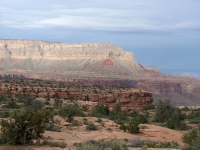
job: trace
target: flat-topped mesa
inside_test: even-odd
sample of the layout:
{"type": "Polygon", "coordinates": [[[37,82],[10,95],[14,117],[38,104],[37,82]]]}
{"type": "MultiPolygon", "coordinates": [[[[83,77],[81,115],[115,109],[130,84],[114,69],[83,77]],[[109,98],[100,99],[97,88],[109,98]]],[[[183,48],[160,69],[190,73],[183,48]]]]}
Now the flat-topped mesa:
{"type": "Polygon", "coordinates": [[[57,73],[56,77],[61,77],[65,78],[67,74],[74,74],[73,77],[82,76],[88,76],[87,72],[88,73],[92,73],[95,77],[99,77],[103,74],[122,75],[127,75],[132,76],[138,73],[143,71],[143,68],[134,60],[134,56],[131,52],[127,52],[120,48],[121,47],[116,46],[111,43],[102,44],[94,43],[73,44],[65,43],[51,42],[28,40],[0,40],[0,70],[4,70],[5,73],[13,74],[17,73],[22,74],[28,77],[43,76],[47,77],[51,77],[55,72],[57,73]],[[82,73],[77,74],[77,71],[79,71],[82,73]]]}
{"type": "Polygon", "coordinates": [[[49,42],[42,41],[26,40],[25,40],[0,40],[0,53],[1,51],[0,57],[9,57],[13,59],[25,59],[29,58],[36,59],[59,60],[66,60],[83,59],[87,59],[92,58],[96,60],[99,60],[111,58],[115,58],[123,60],[133,61],[133,54],[130,52],[126,52],[119,47],[114,45],[111,43],[102,44],[96,43],[71,44],[67,43],[49,42]]]}

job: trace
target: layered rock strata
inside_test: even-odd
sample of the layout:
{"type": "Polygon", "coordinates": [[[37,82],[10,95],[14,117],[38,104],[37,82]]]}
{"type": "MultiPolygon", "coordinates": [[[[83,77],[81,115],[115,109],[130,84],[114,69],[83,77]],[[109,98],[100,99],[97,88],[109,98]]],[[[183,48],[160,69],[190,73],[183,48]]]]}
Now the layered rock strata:
{"type": "Polygon", "coordinates": [[[103,44],[93,43],[74,44],[28,40],[0,40],[0,75],[5,76],[12,76],[10,77],[19,76],[29,78],[48,80],[52,81],[54,80],[75,83],[81,83],[105,86],[113,86],[134,88],[152,92],[155,97],[155,101],[160,98],[165,99],[171,99],[174,105],[200,105],[200,81],[193,78],[165,75],[159,72],[159,70],[154,67],[149,67],[145,68],[136,62],[132,53],[124,51],[123,49],[110,43],[103,44]]]}
{"type": "Polygon", "coordinates": [[[153,102],[152,93],[135,89],[123,90],[122,89],[118,90],[109,91],[105,90],[98,91],[98,93],[94,92],[94,89],[82,89],[70,90],[66,88],[49,88],[35,87],[23,86],[25,87],[19,86],[13,86],[6,84],[2,84],[0,87],[0,93],[5,93],[3,94],[9,93],[13,95],[17,95],[19,94],[24,95],[28,95],[33,98],[57,98],[61,99],[78,100],[96,102],[104,104],[108,104],[110,107],[114,107],[116,104],[120,104],[123,110],[130,111],[137,111],[141,110],[145,106],[152,103],[153,102]]]}

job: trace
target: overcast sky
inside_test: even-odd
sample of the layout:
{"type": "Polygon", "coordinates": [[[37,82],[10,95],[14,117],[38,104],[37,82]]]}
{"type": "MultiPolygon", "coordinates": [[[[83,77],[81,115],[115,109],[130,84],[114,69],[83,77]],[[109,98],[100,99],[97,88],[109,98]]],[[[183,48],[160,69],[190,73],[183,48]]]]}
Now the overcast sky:
{"type": "Polygon", "coordinates": [[[179,71],[183,74],[192,76],[196,74],[197,77],[200,72],[200,0],[115,0],[72,0],[0,0],[0,38],[5,39],[25,39],[46,40],[73,43],[98,42],[101,43],[111,42],[127,51],[133,52],[137,61],[144,66],[157,66],[162,70],[169,69],[179,71]]]}

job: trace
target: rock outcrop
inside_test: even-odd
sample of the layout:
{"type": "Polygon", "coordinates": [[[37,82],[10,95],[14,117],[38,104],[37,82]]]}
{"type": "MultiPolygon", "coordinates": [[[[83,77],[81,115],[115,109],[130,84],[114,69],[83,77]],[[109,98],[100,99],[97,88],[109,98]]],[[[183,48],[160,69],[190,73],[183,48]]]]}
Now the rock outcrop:
{"type": "Polygon", "coordinates": [[[94,43],[73,44],[65,43],[26,40],[0,40],[0,74],[3,76],[18,76],[37,79],[61,81],[75,83],[81,83],[106,86],[129,87],[149,91],[154,93],[155,102],[158,98],[167,99],[171,99],[174,105],[200,105],[200,81],[194,78],[165,75],[161,73],[155,67],[145,68],[136,62],[132,53],[124,51],[120,47],[116,46],[111,43],[102,44],[94,43]]]}
{"type": "Polygon", "coordinates": [[[60,88],[38,87],[22,86],[18,85],[16,86],[12,86],[9,84],[1,84],[0,89],[0,93],[8,94],[9,93],[16,96],[16,95],[20,94],[21,95],[28,95],[33,98],[55,98],[73,100],[78,100],[95,102],[104,104],[108,104],[110,107],[114,107],[117,104],[121,105],[121,109],[128,111],[137,111],[141,110],[145,106],[152,103],[153,101],[152,93],[145,91],[134,89],[127,89],[125,90],[121,89],[110,91],[105,90],[103,89],[99,91],[98,92],[98,93],[94,92],[94,89],[81,89],[83,88],[77,89],[60,88]]]}

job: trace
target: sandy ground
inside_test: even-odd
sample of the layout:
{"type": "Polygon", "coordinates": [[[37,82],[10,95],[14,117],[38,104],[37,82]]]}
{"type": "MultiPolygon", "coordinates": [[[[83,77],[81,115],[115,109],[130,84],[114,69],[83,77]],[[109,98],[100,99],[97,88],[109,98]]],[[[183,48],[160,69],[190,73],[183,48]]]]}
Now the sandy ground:
{"type": "MultiPolygon", "coordinates": [[[[181,141],[182,133],[179,131],[177,131],[162,127],[154,125],[146,124],[142,124],[139,126],[146,126],[146,129],[140,129],[141,133],[137,134],[131,134],[127,132],[125,132],[119,129],[119,126],[112,121],[106,119],[102,119],[105,124],[103,128],[99,123],[95,122],[94,122],[99,128],[99,130],[95,131],[88,131],[85,129],[87,125],[84,125],[76,127],[68,128],[66,127],[67,123],[63,120],[62,119],[61,124],[63,127],[61,132],[57,132],[47,131],[44,133],[44,137],[48,137],[49,136],[53,138],[53,140],[65,141],[67,143],[67,147],[62,150],[73,149],[73,143],[80,142],[82,142],[90,140],[107,139],[107,140],[114,139],[138,139],[138,138],[142,140],[163,141],[177,141],[180,145],[184,145],[181,141]],[[109,127],[112,130],[108,130],[109,127]]],[[[0,150],[24,150],[22,149],[28,150],[28,147],[14,147],[0,146],[0,150]]],[[[34,150],[61,150],[61,148],[57,148],[45,146],[39,147],[34,147],[34,150]]],[[[88,121],[94,121],[98,119],[94,117],[86,117],[88,121]]],[[[76,117],[75,120],[77,120],[81,122],[83,118],[81,117],[76,117]]]]}

